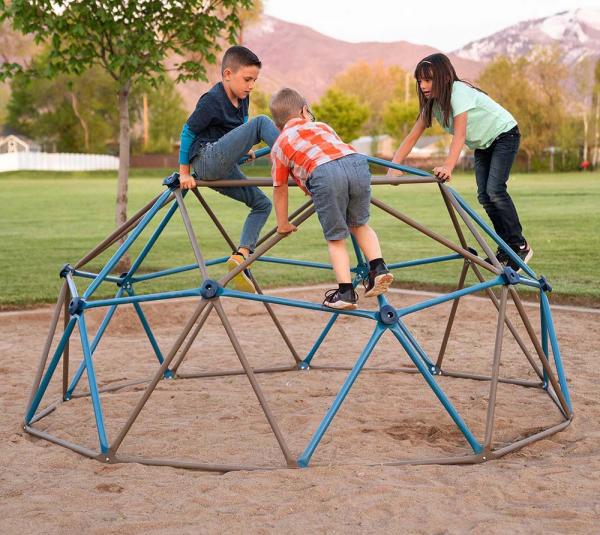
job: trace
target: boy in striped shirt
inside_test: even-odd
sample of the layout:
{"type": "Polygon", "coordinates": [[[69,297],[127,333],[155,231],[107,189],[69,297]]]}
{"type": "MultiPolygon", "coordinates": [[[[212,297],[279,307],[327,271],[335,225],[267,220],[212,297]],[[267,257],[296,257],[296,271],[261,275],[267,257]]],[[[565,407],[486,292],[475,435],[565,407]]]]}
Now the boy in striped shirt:
{"type": "Polygon", "coordinates": [[[384,293],[392,283],[393,277],[383,260],[377,235],[367,224],[369,217],[371,175],[366,157],[357,153],[350,145],[343,143],[332,128],[325,123],[317,122],[308,107],[307,101],[294,89],[284,88],[277,92],[270,101],[270,108],[275,124],[282,131],[271,149],[275,209],[278,233],[288,234],[298,229],[288,220],[288,179],[290,174],[301,189],[311,196],[328,245],[329,255],[339,288],[327,291],[323,305],[337,309],[356,309],[358,298],[351,281],[350,262],[345,240],[351,233],[369,262],[369,278],[365,283],[365,297],[373,297],[384,293]]]}

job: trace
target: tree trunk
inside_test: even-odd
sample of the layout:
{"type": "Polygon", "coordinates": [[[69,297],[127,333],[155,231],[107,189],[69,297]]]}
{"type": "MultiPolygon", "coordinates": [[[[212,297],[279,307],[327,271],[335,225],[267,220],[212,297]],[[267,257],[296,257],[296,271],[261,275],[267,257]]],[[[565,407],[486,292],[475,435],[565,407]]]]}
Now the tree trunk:
{"type": "Polygon", "coordinates": [[[79,121],[84,133],[84,146],[86,151],[89,151],[89,130],[86,122],[83,117],[79,112],[77,98],[74,92],[70,90],[69,94],[71,98],[71,103],[73,111],[76,117],[79,121]]]}
{"type": "Polygon", "coordinates": [[[582,159],[583,161],[587,160],[588,154],[588,122],[587,113],[584,111],[582,115],[583,121],[583,152],[582,159]]]}
{"type": "MultiPolygon", "coordinates": [[[[116,205],[116,226],[118,227],[127,221],[127,213],[128,176],[130,156],[130,127],[128,101],[131,83],[132,82],[128,81],[119,89],[119,115],[120,119],[119,136],[119,160],[118,183],[116,205]]],[[[131,261],[127,252],[117,265],[117,270],[123,272],[128,270],[131,265],[131,261]]],[[[122,244],[125,237],[121,241],[122,244]]]]}
{"type": "Polygon", "coordinates": [[[592,162],[595,169],[598,164],[598,160],[599,140],[600,134],[599,130],[600,114],[600,92],[599,90],[596,96],[596,101],[594,121],[594,145],[592,157],[592,162]]]}

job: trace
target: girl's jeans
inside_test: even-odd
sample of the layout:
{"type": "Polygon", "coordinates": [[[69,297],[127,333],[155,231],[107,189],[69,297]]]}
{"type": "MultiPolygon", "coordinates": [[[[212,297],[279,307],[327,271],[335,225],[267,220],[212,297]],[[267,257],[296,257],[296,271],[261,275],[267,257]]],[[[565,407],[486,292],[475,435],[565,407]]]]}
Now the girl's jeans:
{"type": "Polygon", "coordinates": [[[523,245],[526,241],[522,234],[522,229],[517,212],[512,200],[507,191],[507,184],[511,167],[518,151],[520,140],[520,133],[517,126],[512,129],[499,135],[489,148],[474,150],[474,161],[478,195],[478,199],[488,215],[496,232],[507,244],[513,248],[523,245]]]}

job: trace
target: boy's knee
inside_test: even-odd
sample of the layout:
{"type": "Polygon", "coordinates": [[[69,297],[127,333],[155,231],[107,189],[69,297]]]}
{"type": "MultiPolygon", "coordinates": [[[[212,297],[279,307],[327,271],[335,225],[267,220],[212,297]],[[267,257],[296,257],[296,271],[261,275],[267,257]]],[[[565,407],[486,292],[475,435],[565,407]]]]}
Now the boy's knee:
{"type": "Polygon", "coordinates": [[[258,211],[263,212],[270,213],[272,208],[272,204],[271,200],[267,197],[265,196],[261,196],[254,204],[254,209],[258,211]]]}
{"type": "Polygon", "coordinates": [[[258,124],[259,125],[265,124],[272,123],[274,124],[271,118],[270,118],[266,115],[259,115],[249,120],[251,121],[248,122],[254,122],[258,124]]]}

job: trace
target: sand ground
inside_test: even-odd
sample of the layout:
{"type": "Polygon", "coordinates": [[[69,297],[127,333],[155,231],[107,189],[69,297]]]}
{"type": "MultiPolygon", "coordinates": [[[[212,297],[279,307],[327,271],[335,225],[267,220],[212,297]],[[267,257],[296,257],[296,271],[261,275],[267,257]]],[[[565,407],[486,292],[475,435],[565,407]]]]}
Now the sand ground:
{"type": "MultiPolygon", "coordinates": [[[[306,533],[402,532],[411,533],[600,533],[600,400],[599,381],[600,313],[556,309],[554,316],[575,411],[575,419],[566,430],[497,460],[475,466],[382,466],[380,462],[471,453],[468,444],[419,374],[362,372],[312,458],[313,467],[300,470],[285,469],[284,458],[245,376],[161,381],[122,445],[119,453],[279,468],[218,474],[136,464],[103,464],[22,432],[23,414],[51,316],[51,308],[0,314],[0,402],[0,533],[306,533]]],[[[293,456],[299,457],[347,375],[347,371],[310,370],[256,375],[293,456]]],[[[157,362],[132,309],[123,307],[115,316],[93,359],[101,386],[153,375],[157,362]]],[[[445,369],[490,373],[497,313],[489,303],[475,298],[463,299],[444,362],[445,369]]],[[[493,440],[498,447],[562,420],[557,407],[542,390],[500,384],[493,440]]],[[[254,368],[293,364],[293,360],[261,304],[232,301],[223,303],[249,360],[254,368]]],[[[214,311],[181,367],[180,372],[240,369],[238,360],[214,311]]],[[[352,366],[374,329],[372,320],[340,317],[313,362],[317,365],[352,366]]],[[[81,398],[65,403],[35,426],[95,450],[98,446],[90,398],[81,398]]],[[[439,382],[479,440],[483,438],[489,383],[441,376],[439,382]]],[[[143,305],[161,348],[167,353],[196,304],[181,302],[143,305]]],[[[291,308],[275,308],[299,355],[305,355],[330,316],[291,308]]],[[[409,317],[406,324],[430,355],[437,355],[450,306],[443,305],[409,317]]],[[[113,439],[142,393],[144,384],[101,395],[108,436],[113,439]]],[[[501,376],[532,380],[536,375],[509,333],[504,336],[501,376]]],[[[377,367],[410,366],[410,361],[394,337],[386,332],[367,363],[377,367]]],[[[50,385],[41,407],[59,398],[61,371],[50,385]]],[[[422,300],[423,296],[394,293],[390,299],[397,307],[422,300]]],[[[285,296],[318,301],[322,290],[306,289],[285,296]]],[[[92,334],[102,319],[99,311],[87,313],[92,334]]],[[[72,343],[71,366],[78,365],[82,352],[72,343]]],[[[512,306],[508,313],[524,336],[524,331],[512,306]]],[[[535,307],[528,307],[533,324],[540,324],[535,307]]],[[[79,388],[87,389],[85,374],[79,388]]]]}

